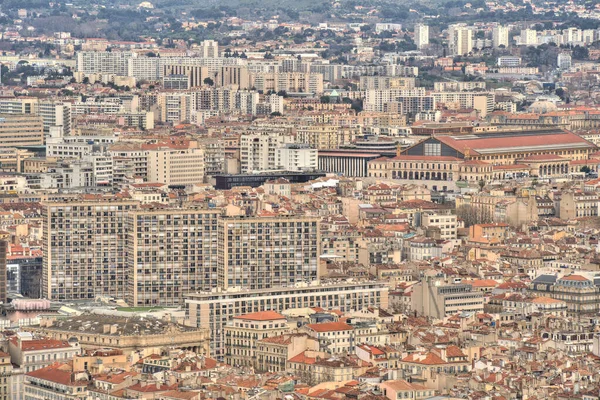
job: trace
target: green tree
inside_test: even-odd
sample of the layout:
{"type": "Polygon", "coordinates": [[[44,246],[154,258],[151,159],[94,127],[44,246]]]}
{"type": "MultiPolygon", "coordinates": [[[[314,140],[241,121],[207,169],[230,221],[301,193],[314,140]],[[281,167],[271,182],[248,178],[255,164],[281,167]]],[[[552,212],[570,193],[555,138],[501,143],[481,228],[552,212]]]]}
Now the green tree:
{"type": "Polygon", "coordinates": [[[203,83],[209,86],[213,86],[214,84],[214,80],[209,77],[208,77],[203,80],[203,83]]]}

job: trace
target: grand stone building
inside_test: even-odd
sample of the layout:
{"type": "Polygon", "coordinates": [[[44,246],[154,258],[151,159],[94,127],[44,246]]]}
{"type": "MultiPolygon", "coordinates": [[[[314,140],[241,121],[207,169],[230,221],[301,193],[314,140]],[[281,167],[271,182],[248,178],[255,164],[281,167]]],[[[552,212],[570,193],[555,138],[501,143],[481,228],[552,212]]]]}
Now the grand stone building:
{"type": "Polygon", "coordinates": [[[209,333],[207,329],[185,326],[148,317],[138,317],[86,314],[80,316],[64,319],[57,319],[51,318],[41,321],[40,326],[31,329],[53,339],[66,340],[76,338],[83,349],[88,348],[108,347],[121,350],[126,354],[139,350],[150,349],[158,349],[166,347],[190,350],[202,355],[209,355],[209,333]]]}
{"type": "Polygon", "coordinates": [[[572,274],[559,278],[555,275],[541,275],[531,282],[529,286],[529,292],[535,295],[549,297],[566,302],[568,313],[572,315],[591,314],[597,314],[600,309],[600,277],[596,277],[589,279],[581,275],[572,274]]]}

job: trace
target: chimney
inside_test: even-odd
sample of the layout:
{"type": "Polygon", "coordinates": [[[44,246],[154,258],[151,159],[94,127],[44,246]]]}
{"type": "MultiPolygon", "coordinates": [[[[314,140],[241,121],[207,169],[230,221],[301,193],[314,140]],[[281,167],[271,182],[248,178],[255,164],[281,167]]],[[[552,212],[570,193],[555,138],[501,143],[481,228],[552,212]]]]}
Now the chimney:
{"type": "Polygon", "coordinates": [[[110,332],[111,326],[108,324],[104,324],[103,327],[103,334],[106,334],[110,332]]]}
{"type": "Polygon", "coordinates": [[[447,356],[447,350],[445,347],[440,349],[440,358],[447,362],[448,361],[447,356]]]}

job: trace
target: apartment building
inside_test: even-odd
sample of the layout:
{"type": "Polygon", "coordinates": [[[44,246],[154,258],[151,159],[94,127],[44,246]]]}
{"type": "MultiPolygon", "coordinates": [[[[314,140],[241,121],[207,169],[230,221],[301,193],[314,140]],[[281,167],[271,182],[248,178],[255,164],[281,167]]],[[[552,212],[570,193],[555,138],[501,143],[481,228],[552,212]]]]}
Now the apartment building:
{"type": "Polygon", "coordinates": [[[422,226],[427,229],[434,230],[436,239],[447,240],[457,239],[457,216],[450,213],[427,213],[422,216],[422,226]]]}
{"type": "Polygon", "coordinates": [[[245,134],[240,136],[240,171],[243,173],[250,173],[254,171],[260,171],[277,169],[278,165],[277,163],[278,149],[284,147],[286,144],[294,142],[294,138],[290,135],[281,134],[278,132],[263,132],[265,133],[245,134]]]}
{"type": "Polygon", "coordinates": [[[365,91],[364,106],[364,110],[367,111],[384,112],[391,102],[397,102],[398,97],[426,97],[427,94],[424,88],[420,87],[421,88],[412,88],[402,89],[398,88],[394,89],[368,89],[365,91]]]}
{"type": "Polygon", "coordinates": [[[131,177],[136,176],[146,181],[148,177],[147,158],[147,153],[144,146],[140,143],[122,143],[118,142],[108,147],[108,152],[113,156],[114,179],[115,183],[123,183],[126,177],[131,177]]]}
{"type": "Polygon", "coordinates": [[[43,122],[44,133],[48,134],[51,127],[60,126],[65,135],[71,134],[71,114],[70,103],[54,100],[41,100],[37,98],[29,97],[10,98],[0,98],[0,114],[28,114],[40,116],[43,122]]]}
{"type": "Polygon", "coordinates": [[[10,388],[11,400],[27,400],[31,398],[24,395],[24,385],[27,381],[27,374],[47,368],[55,363],[66,362],[81,352],[80,344],[76,341],[69,341],[46,338],[37,338],[28,332],[19,332],[8,340],[8,351],[13,367],[12,375],[10,377],[10,388]]]}
{"type": "Polygon", "coordinates": [[[99,296],[104,296],[125,299],[128,277],[125,254],[125,224],[127,215],[138,207],[138,203],[133,201],[121,201],[114,198],[99,198],[87,200],[83,199],[68,201],[50,201],[43,204],[42,209],[43,230],[42,234],[43,248],[43,262],[42,293],[43,297],[52,300],[76,300],[93,299],[99,296]]]}
{"type": "Polygon", "coordinates": [[[35,146],[44,144],[44,135],[42,119],[38,116],[26,114],[0,114],[0,148],[23,146],[35,146]]]}
{"type": "Polygon", "coordinates": [[[12,375],[14,367],[11,361],[10,354],[0,350],[0,400],[11,400],[19,397],[19,393],[12,391],[12,375]]]}
{"type": "Polygon", "coordinates": [[[118,114],[122,112],[126,111],[125,107],[121,104],[117,102],[107,101],[88,101],[82,102],[78,101],[71,104],[71,112],[72,116],[86,115],[91,114],[118,114]]]}
{"type": "Polygon", "coordinates": [[[416,24],[414,28],[414,41],[417,46],[417,49],[422,49],[429,45],[429,26],[424,24],[416,24]]]}
{"type": "Polygon", "coordinates": [[[225,361],[228,365],[244,367],[254,367],[256,363],[258,342],[264,339],[281,335],[287,333],[290,329],[286,317],[274,311],[263,311],[236,316],[224,329],[225,341],[225,361]]]}
{"type": "Polygon", "coordinates": [[[486,82],[481,82],[473,81],[469,82],[451,81],[443,81],[439,82],[434,82],[434,91],[439,92],[456,92],[471,91],[486,88],[486,82]]]}
{"type": "Polygon", "coordinates": [[[311,148],[320,150],[339,149],[342,145],[350,143],[357,137],[361,130],[354,128],[342,127],[332,124],[315,124],[313,125],[303,125],[298,127],[296,133],[296,141],[299,143],[307,143],[311,148]]]}
{"type": "Polygon", "coordinates": [[[190,88],[196,87],[200,87],[206,85],[204,82],[205,79],[210,78],[214,80],[214,75],[211,77],[208,67],[199,65],[166,64],[165,63],[163,77],[171,76],[176,75],[180,76],[184,76],[188,78],[188,83],[190,88]]]}
{"type": "Polygon", "coordinates": [[[82,372],[74,373],[71,365],[66,362],[61,364],[54,364],[38,370],[26,374],[25,382],[22,388],[26,400],[45,400],[47,399],[60,400],[85,399],[88,395],[88,386],[90,382],[90,378],[88,372],[82,372]]]}
{"type": "Polygon", "coordinates": [[[276,159],[275,165],[279,168],[288,171],[293,171],[316,170],[318,166],[317,150],[306,144],[294,144],[288,143],[281,147],[277,148],[276,159]]]}
{"type": "Polygon", "coordinates": [[[188,208],[176,209],[141,209],[130,212],[126,219],[126,236],[128,280],[128,287],[126,301],[131,306],[176,306],[183,303],[183,297],[189,293],[211,290],[217,286],[217,258],[218,222],[221,212],[216,209],[207,210],[188,208]]]}
{"type": "Polygon", "coordinates": [[[509,47],[509,37],[510,27],[501,25],[498,25],[493,28],[492,33],[492,42],[494,48],[498,48],[503,45],[505,48],[509,47]]]}
{"type": "Polygon", "coordinates": [[[474,109],[478,111],[483,118],[494,109],[494,96],[492,93],[458,92],[432,92],[431,95],[434,99],[436,104],[442,103],[447,107],[451,109],[474,109]]]}
{"type": "Polygon", "coordinates": [[[200,183],[204,181],[204,153],[203,149],[199,148],[197,142],[193,141],[187,147],[163,145],[157,148],[148,149],[147,154],[147,162],[148,178],[150,182],[157,182],[169,185],[183,186],[196,183],[200,183]]]}
{"type": "Polygon", "coordinates": [[[412,77],[379,76],[360,76],[360,88],[364,90],[371,89],[383,90],[390,89],[410,89],[415,88],[416,84],[416,78],[412,77]]]}
{"type": "Polygon", "coordinates": [[[451,25],[448,30],[449,38],[449,46],[451,54],[456,55],[463,55],[467,54],[471,52],[474,46],[473,38],[475,31],[473,27],[463,26],[465,25],[456,24],[458,25],[451,25]]]}
{"type": "Polygon", "coordinates": [[[185,297],[186,325],[206,328],[210,330],[210,338],[211,354],[220,359],[224,358],[224,327],[234,316],[261,311],[270,310],[281,313],[285,310],[293,308],[318,307],[339,309],[343,312],[362,309],[366,307],[379,307],[386,308],[388,304],[388,285],[383,282],[345,282],[324,284],[316,282],[307,285],[303,283],[284,287],[254,290],[233,288],[229,290],[195,293],[191,293],[185,297]]]}
{"type": "Polygon", "coordinates": [[[566,191],[562,193],[560,200],[559,214],[560,218],[565,220],[584,217],[595,217],[599,215],[600,198],[597,192],[588,192],[577,190],[572,191],[566,191]]]}
{"type": "Polygon", "coordinates": [[[158,115],[160,121],[174,124],[178,124],[185,121],[190,122],[191,106],[191,96],[189,93],[175,92],[162,92],[157,95],[158,115]]]}
{"type": "Polygon", "coordinates": [[[218,260],[219,260],[218,277],[219,287],[226,289],[232,287],[252,289],[263,289],[281,286],[290,286],[298,282],[310,282],[318,279],[318,259],[321,245],[319,225],[319,218],[311,217],[290,216],[286,217],[235,217],[223,218],[219,223],[218,260]]]}
{"type": "Polygon", "coordinates": [[[323,93],[323,75],[319,73],[284,72],[275,72],[273,73],[258,73],[250,75],[250,85],[258,90],[265,92],[272,91],[300,92],[323,93]]]}
{"type": "Polygon", "coordinates": [[[127,60],[127,76],[133,77],[137,80],[158,81],[162,76],[161,69],[163,66],[163,59],[159,57],[146,57],[142,56],[140,57],[132,57],[127,60]]]}
{"type": "Polygon", "coordinates": [[[205,58],[214,58],[219,57],[219,46],[217,41],[213,40],[203,40],[199,47],[199,53],[200,57],[205,58]]]}
{"type": "Polygon", "coordinates": [[[303,327],[308,334],[316,339],[319,343],[320,350],[332,354],[348,354],[354,352],[354,328],[349,324],[342,322],[324,322],[326,323],[309,324],[303,327]]]}
{"type": "Polygon", "coordinates": [[[256,371],[282,372],[286,370],[288,360],[306,351],[318,351],[319,347],[318,342],[312,337],[307,334],[299,333],[291,333],[275,336],[273,336],[258,340],[255,352],[256,357],[255,364],[256,371]]]}
{"type": "Polygon", "coordinates": [[[221,67],[214,77],[214,82],[215,86],[220,87],[234,86],[241,90],[247,89],[251,89],[250,82],[250,76],[247,66],[225,66],[221,67]]]}
{"type": "Polygon", "coordinates": [[[76,65],[77,71],[87,75],[90,74],[110,74],[120,76],[128,76],[128,61],[129,59],[137,56],[137,53],[116,51],[112,52],[102,51],[81,51],[77,53],[77,63],[76,65]]]}

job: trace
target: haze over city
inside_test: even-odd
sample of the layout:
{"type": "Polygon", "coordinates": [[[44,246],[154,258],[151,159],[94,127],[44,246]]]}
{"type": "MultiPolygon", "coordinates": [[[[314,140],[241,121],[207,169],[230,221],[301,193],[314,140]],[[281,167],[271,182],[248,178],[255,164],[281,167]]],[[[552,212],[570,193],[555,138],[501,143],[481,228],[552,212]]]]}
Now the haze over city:
{"type": "Polygon", "coordinates": [[[600,400],[600,1],[317,0],[95,1],[0,0],[0,400],[600,400]]]}

